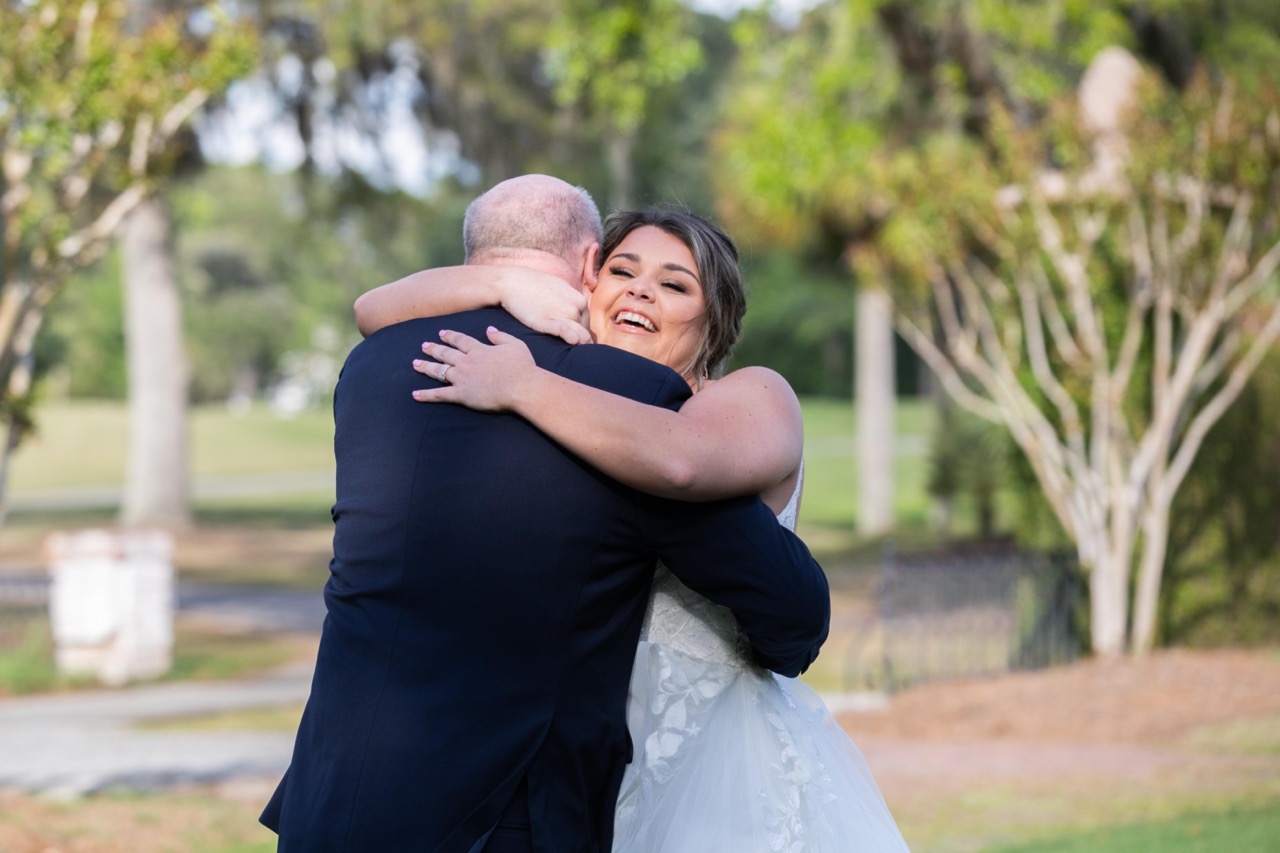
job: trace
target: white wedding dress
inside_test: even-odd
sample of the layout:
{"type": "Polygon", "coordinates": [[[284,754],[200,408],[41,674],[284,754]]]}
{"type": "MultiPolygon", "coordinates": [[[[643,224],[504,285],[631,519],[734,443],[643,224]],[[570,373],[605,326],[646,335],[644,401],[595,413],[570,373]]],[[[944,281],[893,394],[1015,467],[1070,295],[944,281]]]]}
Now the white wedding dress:
{"type": "MultiPolygon", "coordinates": [[[[614,853],[851,853],[855,851],[905,851],[907,847],[862,756],[813,690],[801,682],[775,675],[755,664],[730,612],[697,595],[660,566],[656,577],[631,679],[628,724],[636,753],[623,778],[616,814],[614,853]]],[[[800,491],[799,484],[778,521],[794,530],[800,491]]]]}

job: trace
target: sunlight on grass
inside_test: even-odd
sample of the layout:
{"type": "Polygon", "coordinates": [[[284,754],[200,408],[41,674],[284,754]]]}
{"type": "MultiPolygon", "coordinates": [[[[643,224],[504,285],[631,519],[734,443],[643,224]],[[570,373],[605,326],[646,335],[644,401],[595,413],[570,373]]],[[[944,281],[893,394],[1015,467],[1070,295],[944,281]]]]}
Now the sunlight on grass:
{"type": "Polygon", "coordinates": [[[1218,853],[1225,851],[1254,851],[1261,853],[1280,850],[1280,802],[1260,807],[1215,814],[1184,814],[1158,822],[1121,825],[1102,828],[1088,832],[1039,842],[996,848],[999,853],[1148,853],[1153,850],[1162,853],[1218,853]]]}
{"type": "MultiPolygon", "coordinates": [[[[1057,847],[1053,845],[1085,838],[1095,839],[1123,826],[1151,827],[1175,824],[1189,816],[1212,814],[1260,814],[1275,805],[1276,786],[1232,785],[1230,790],[1216,791],[1154,786],[1132,786],[1121,792],[1112,783],[1086,788],[1067,780],[1045,779],[1013,785],[976,779],[971,790],[891,800],[895,816],[913,853],[971,853],[975,851],[998,851],[1005,853],[1049,853],[1053,851],[1107,851],[1113,848],[1097,846],[1057,847]]],[[[1117,849],[1125,851],[1165,851],[1160,845],[1117,849]]],[[[1207,850],[1275,850],[1271,848],[1226,847],[1207,850]]]]}
{"type": "MultiPolygon", "coordinates": [[[[326,470],[333,467],[331,412],[323,408],[307,411],[292,418],[281,418],[264,406],[256,406],[243,415],[234,415],[219,405],[193,408],[190,423],[193,473],[197,476],[236,476],[288,471],[326,470]]],[[[111,485],[123,482],[128,446],[128,411],[122,403],[78,400],[46,403],[37,408],[37,432],[22,444],[14,457],[12,487],[15,493],[58,488],[111,485]]]]}
{"type": "Polygon", "coordinates": [[[1240,720],[1198,728],[1187,739],[1187,745],[1196,748],[1232,753],[1280,755],[1280,716],[1270,716],[1256,719],[1240,720]]]}
{"type": "MultiPolygon", "coordinates": [[[[322,407],[283,419],[261,404],[242,415],[233,415],[221,406],[197,407],[191,413],[192,471],[196,477],[250,477],[268,490],[256,495],[251,484],[233,497],[200,499],[197,508],[198,521],[217,523],[220,516],[237,515],[235,523],[270,524],[279,520],[281,513],[295,515],[288,525],[324,525],[333,499],[331,483],[323,474],[333,469],[331,412],[322,407]],[[271,474],[316,474],[316,485],[297,488],[285,484],[282,494],[271,494],[271,474]]],[[[43,404],[37,412],[38,432],[20,447],[15,457],[12,485],[14,495],[52,489],[115,486],[123,481],[128,439],[127,411],[123,404],[100,401],[62,401],[43,404]]],[[[854,406],[846,400],[807,397],[804,401],[806,448],[806,481],[802,520],[808,527],[852,534],[857,513],[854,406]]],[[[919,529],[926,525],[929,504],[927,450],[935,415],[933,406],[925,400],[902,399],[894,412],[900,438],[896,462],[895,502],[902,527],[919,529]]],[[[23,526],[113,523],[114,510],[77,510],[65,515],[57,512],[15,513],[14,522],[23,526]]]]}
{"type": "MultiPolygon", "coordinates": [[[[857,471],[855,453],[855,411],[851,401],[820,398],[804,398],[802,404],[804,410],[806,469],[802,517],[807,525],[854,529],[857,509],[857,471]]],[[[924,521],[928,513],[927,478],[927,456],[922,451],[927,445],[934,418],[934,408],[928,401],[901,399],[895,411],[895,422],[901,445],[895,459],[895,502],[900,520],[908,523],[924,521]]]]}
{"type": "Polygon", "coordinates": [[[42,617],[25,620],[23,627],[12,626],[15,630],[7,633],[17,633],[21,636],[15,644],[6,646],[0,653],[0,696],[46,691],[63,685],[64,679],[59,676],[54,661],[53,649],[47,619],[42,617]]]}

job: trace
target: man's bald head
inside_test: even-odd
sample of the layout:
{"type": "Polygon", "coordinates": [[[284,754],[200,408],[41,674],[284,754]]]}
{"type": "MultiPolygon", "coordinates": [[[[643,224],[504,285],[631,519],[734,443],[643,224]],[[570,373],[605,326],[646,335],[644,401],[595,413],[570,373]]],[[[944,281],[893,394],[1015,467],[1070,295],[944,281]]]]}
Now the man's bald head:
{"type": "Polygon", "coordinates": [[[525,175],[501,182],[473,201],[467,209],[464,221],[464,245],[467,263],[495,262],[520,257],[531,251],[549,253],[574,265],[579,261],[585,248],[600,242],[603,234],[599,212],[587,191],[553,177],[544,175],[525,175]]]}

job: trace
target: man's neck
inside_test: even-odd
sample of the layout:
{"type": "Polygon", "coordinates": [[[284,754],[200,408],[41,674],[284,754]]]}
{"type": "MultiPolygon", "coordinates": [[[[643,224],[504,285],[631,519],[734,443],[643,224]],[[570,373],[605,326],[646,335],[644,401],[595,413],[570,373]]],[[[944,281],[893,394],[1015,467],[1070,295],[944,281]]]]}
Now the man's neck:
{"type": "Polygon", "coordinates": [[[512,249],[486,252],[475,256],[467,261],[468,265],[500,265],[525,267],[560,278],[575,288],[582,289],[581,272],[563,258],[551,253],[529,249],[512,249]]]}

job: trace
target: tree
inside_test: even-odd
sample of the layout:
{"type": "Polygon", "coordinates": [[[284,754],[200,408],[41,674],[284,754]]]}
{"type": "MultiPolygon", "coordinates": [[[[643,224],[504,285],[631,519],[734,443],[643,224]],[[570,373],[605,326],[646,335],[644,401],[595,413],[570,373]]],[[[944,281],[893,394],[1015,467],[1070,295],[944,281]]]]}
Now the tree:
{"type": "MultiPolygon", "coordinates": [[[[190,523],[190,487],[187,416],[188,386],[180,299],[174,269],[172,221],[163,198],[153,191],[125,218],[122,228],[122,243],[128,395],[130,413],[129,446],[120,518],[126,525],[180,528],[190,523]]],[[[132,0],[125,25],[130,35],[139,35],[155,22],[160,6],[172,14],[174,4],[158,4],[149,0],[132,0]]],[[[191,148],[190,132],[174,139],[173,146],[191,148]]]]}
{"type": "Polygon", "coordinates": [[[0,4],[0,234],[0,398],[11,433],[10,449],[25,423],[21,415],[29,390],[29,357],[46,308],[69,272],[100,257],[127,216],[145,199],[152,183],[173,164],[170,143],[199,108],[248,67],[253,43],[245,31],[207,11],[161,16],[141,34],[129,35],[124,25],[129,5],[119,1],[49,0],[41,3],[7,2],[0,4]]]}
{"type": "Polygon", "coordinates": [[[153,194],[141,201],[124,223],[122,245],[122,261],[125,290],[125,334],[130,417],[128,462],[120,516],[126,525],[180,528],[190,523],[190,488],[187,419],[188,375],[183,336],[181,301],[175,275],[171,216],[163,198],[153,194]]]}
{"type": "MultiPolygon", "coordinates": [[[[1276,227],[1272,98],[1265,76],[1280,54],[1280,23],[1273,8],[1167,2],[1133,6],[1074,3],[993,4],[850,2],[823,5],[782,41],[783,51],[743,50],[754,57],[721,140],[726,206],[741,222],[771,222],[777,234],[814,226],[832,236],[861,282],[890,288],[898,328],[962,405],[1009,428],[1090,574],[1093,646],[1100,655],[1151,647],[1171,499],[1204,437],[1275,337],[1272,231],[1276,227]],[[1089,60],[1109,43],[1132,45],[1160,69],[1160,80],[1147,76],[1127,138],[1082,126],[1071,92],[1089,60]],[[1206,64],[1228,73],[1247,96],[1232,98],[1207,83],[1206,64]],[[1128,586],[1137,573],[1131,625],[1128,586]]],[[[778,38],[766,26],[746,30],[748,39],[778,38]]]]}
{"type": "Polygon", "coordinates": [[[1149,650],[1154,638],[1172,502],[1207,434],[1239,394],[1280,332],[1276,271],[1280,264],[1280,171],[1280,97],[1263,87],[1238,98],[1230,83],[1215,87],[1202,79],[1180,94],[1149,78],[1125,137],[1126,156],[1111,175],[1098,175],[1110,143],[1103,131],[1067,121],[1053,131],[1008,129],[1008,145],[999,160],[942,151],[924,167],[936,178],[964,163],[976,176],[972,195],[943,202],[935,209],[929,234],[912,259],[898,257],[881,273],[928,289],[932,304],[900,297],[899,325],[961,405],[1006,427],[1031,464],[1059,522],[1075,542],[1081,563],[1090,571],[1093,647],[1102,654],[1149,650]],[[1042,151],[1053,150],[1065,166],[1046,172],[1042,151]],[[1137,579],[1130,623],[1129,592],[1137,579]]]}
{"type": "Polygon", "coordinates": [[[669,126],[668,100],[704,64],[704,42],[722,35],[726,24],[718,17],[696,13],[678,0],[621,0],[604,4],[562,0],[551,3],[528,0],[441,0],[412,4],[391,0],[335,3],[304,0],[290,4],[254,3],[267,48],[263,70],[305,145],[304,173],[323,166],[358,172],[386,191],[396,155],[387,128],[405,129],[403,107],[410,104],[424,145],[447,170],[432,168],[438,178],[450,176],[467,185],[489,185],[522,172],[547,171],[592,188],[607,185],[610,204],[629,205],[642,181],[636,148],[651,123],[663,124],[666,148],[679,136],[679,153],[697,151],[685,128],[669,126]],[[360,145],[334,145],[335,128],[348,141],[358,137],[360,145]]]}
{"type": "Polygon", "coordinates": [[[693,31],[694,13],[678,0],[615,0],[604,4],[570,0],[562,0],[560,13],[551,32],[552,51],[549,66],[559,99],[566,104],[580,103],[587,114],[599,123],[604,141],[610,184],[609,206],[619,210],[633,203],[635,146],[655,92],[678,85],[703,62],[703,50],[693,31]]]}

